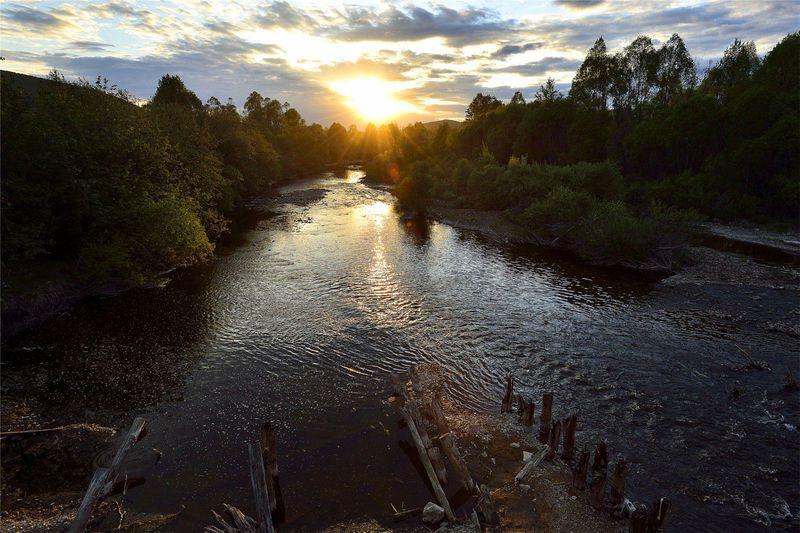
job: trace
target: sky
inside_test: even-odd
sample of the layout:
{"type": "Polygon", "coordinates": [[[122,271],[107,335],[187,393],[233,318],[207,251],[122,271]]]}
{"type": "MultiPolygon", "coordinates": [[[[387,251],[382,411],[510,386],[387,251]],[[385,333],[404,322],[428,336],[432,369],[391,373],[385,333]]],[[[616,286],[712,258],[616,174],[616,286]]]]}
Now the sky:
{"type": "Polygon", "coordinates": [[[485,2],[398,2],[240,1],[160,0],[133,2],[124,0],[22,1],[4,0],[0,6],[0,68],[40,76],[56,68],[68,78],[104,78],[144,100],[151,97],[162,74],[177,74],[204,101],[213,95],[223,102],[229,97],[240,107],[251,90],[290,103],[310,122],[364,125],[367,121],[389,119],[401,123],[463,117],[466,106],[478,91],[507,99],[518,89],[528,98],[550,76],[565,93],[588,48],[602,35],[612,51],[622,48],[640,34],[649,35],[657,45],[676,33],[682,36],[701,73],[736,38],[755,41],[760,54],[766,54],[784,35],[800,30],[800,0],[635,0],[516,0],[485,2]]]}

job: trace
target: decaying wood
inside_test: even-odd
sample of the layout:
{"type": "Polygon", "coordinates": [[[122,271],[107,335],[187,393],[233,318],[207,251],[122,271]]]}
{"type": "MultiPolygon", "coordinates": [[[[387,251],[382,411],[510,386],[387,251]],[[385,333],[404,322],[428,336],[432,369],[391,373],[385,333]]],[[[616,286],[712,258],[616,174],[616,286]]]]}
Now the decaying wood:
{"type": "Polygon", "coordinates": [[[518,473],[515,477],[515,484],[519,483],[524,480],[527,475],[537,466],[541,463],[549,452],[549,446],[546,446],[536,457],[532,457],[523,467],[518,473]]]}
{"type": "Polygon", "coordinates": [[[490,490],[486,484],[480,486],[478,491],[479,497],[476,505],[478,509],[483,516],[486,523],[494,523],[495,519],[495,508],[493,499],[490,490]]]}
{"type": "Polygon", "coordinates": [[[509,375],[506,382],[506,391],[501,406],[501,413],[511,412],[513,396],[513,377],[509,375]]]}
{"type": "Polygon", "coordinates": [[[576,414],[573,414],[563,421],[562,427],[564,435],[563,438],[563,449],[561,457],[566,463],[570,464],[573,458],[575,442],[575,435],[577,420],[576,414]]]}
{"type": "Polygon", "coordinates": [[[447,476],[446,467],[438,447],[429,436],[425,425],[425,421],[420,409],[419,403],[409,395],[406,383],[401,380],[397,375],[391,376],[396,391],[401,398],[410,415],[416,423],[416,428],[420,436],[428,458],[432,465],[440,483],[447,484],[447,476]]]}
{"type": "Polygon", "coordinates": [[[648,533],[650,517],[650,511],[646,505],[638,505],[630,517],[629,528],[630,533],[648,533]]]}
{"type": "Polygon", "coordinates": [[[405,384],[400,379],[396,374],[391,377],[396,390],[404,405],[398,405],[398,409],[404,417],[415,444],[421,460],[440,505],[445,511],[446,516],[450,521],[454,522],[455,518],[446,495],[443,490],[438,478],[436,471],[430,459],[418,426],[412,413],[416,413],[421,423],[421,416],[415,400],[411,399],[405,384]]]}
{"type": "Polygon", "coordinates": [[[532,426],[534,417],[535,409],[535,404],[531,401],[520,395],[518,404],[518,408],[519,422],[527,426],[532,426]]]}
{"type": "Polygon", "coordinates": [[[420,507],[413,509],[395,512],[392,516],[394,522],[398,522],[406,519],[411,517],[421,515],[424,509],[420,507]]]}
{"type": "Polygon", "coordinates": [[[619,458],[615,466],[612,479],[610,497],[609,502],[612,507],[616,507],[622,504],[625,496],[626,477],[627,477],[629,466],[624,458],[619,458]]]}
{"type": "Polygon", "coordinates": [[[276,483],[278,471],[277,462],[277,446],[274,431],[270,422],[266,422],[261,429],[259,441],[262,458],[265,468],[269,499],[270,511],[273,512],[277,509],[276,490],[276,483]]]}
{"type": "Polygon", "coordinates": [[[608,463],[606,443],[601,441],[597,444],[591,470],[591,479],[589,484],[590,490],[590,502],[594,508],[599,509],[603,508],[604,492],[607,474],[607,465],[608,463]]]}
{"type": "Polygon", "coordinates": [[[231,522],[230,524],[221,516],[213,510],[211,511],[219,526],[205,526],[204,533],[255,533],[257,530],[255,520],[245,515],[239,509],[227,504],[223,504],[226,514],[231,522]]]}
{"type": "Polygon", "coordinates": [[[247,443],[248,455],[249,456],[251,485],[256,511],[256,520],[255,531],[262,533],[274,533],[274,528],[270,508],[270,499],[263,456],[252,444],[247,443]]]}
{"type": "Polygon", "coordinates": [[[431,417],[435,424],[439,432],[438,442],[440,443],[443,449],[462,485],[470,492],[475,492],[476,486],[471,476],[465,460],[458,449],[455,439],[449,428],[438,397],[434,396],[428,404],[431,417]]]}
{"type": "Polygon", "coordinates": [[[649,530],[658,533],[664,532],[666,516],[670,507],[669,501],[665,498],[660,498],[655,500],[652,507],[649,522],[649,530]]]}
{"type": "Polygon", "coordinates": [[[590,452],[585,448],[583,448],[577,465],[573,471],[573,487],[579,490],[585,490],[586,486],[586,481],[589,464],[590,452]]]}
{"type": "Polygon", "coordinates": [[[110,466],[106,468],[100,467],[95,471],[72,524],[69,532],[76,533],[85,531],[93,510],[99,499],[106,495],[107,486],[113,487],[120,473],[120,468],[128,452],[143,436],[145,427],[145,420],[138,416],[133,422],[129,431],[119,446],[110,466]]]}
{"type": "Polygon", "coordinates": [[[547,444],[549,440],[549,435],[551,427],[553,397],[552,393],[544,393],[542,401],[542,408],[540,416],[540,424],[539,441],[544,444],[547,444]]]}
{"type": "Polygon", "coordinates": [[[562,424],[560,420],[553,423],[552,426],[549,437],[548,449],[548,453],[545,459],[551,461],[554,459],[559,447],[560,441],[562,424]]]}

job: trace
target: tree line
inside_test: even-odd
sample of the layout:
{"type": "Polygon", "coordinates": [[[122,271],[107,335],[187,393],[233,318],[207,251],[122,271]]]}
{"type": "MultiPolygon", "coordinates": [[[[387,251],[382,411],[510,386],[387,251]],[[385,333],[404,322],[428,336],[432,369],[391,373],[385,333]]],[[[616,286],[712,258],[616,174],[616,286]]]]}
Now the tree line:
{"type": "Polygon", "coordinates": [[[288,104],[251,92],[240,113],[230,99],[225,104],[212,97],[204,105],[178,76],[163,75],[152,98],[143,105],[105,80],[68,82],[56,72],[37,83],[37,90],[24,90],[11,74],[3,73],[1,114],[2,230],[2,259],[4,268],[44,259],[73,264],[82,275],[93,280],[117,279],[137,284],[167,269],[201,261],[211,253],[214,241],[227,230],[230,216],[241,197],[265,191],[278,180],[320,172],[327,165],[363,159],[371,144],[365,133],[334,123],[328,128],[308,123],[288,104]]]}
{"type": "Polygon", "coordinates": [[[527,101],[519,91],[507,104],[490,95],[479,93],[468,106],[463,128],[446,127],[432,133],[417,123],[387,138],[389,147],[366,167],[370,179],[397,182],[396,192],[402,202],[420,204],[431,198],[477,209],[502,209],[540,231],[544,240],[558,239],[605,263],[620,263],[628,256],[642,262],[656,250],[673,248],[679,235],[658,229],[668,217],[678,229],[688,227],[694,213],[723,220],[746,219],[758,222],[797,222],[800,193],[800,33],[788,35],[762,59],[753,43],[736,40],[702,77],[681,38],[676,34],[658,48],[649,37],[641,36],[613,55],[599,37],[576,73],[568,95],[561,94],[551,78],[527,101]]]}

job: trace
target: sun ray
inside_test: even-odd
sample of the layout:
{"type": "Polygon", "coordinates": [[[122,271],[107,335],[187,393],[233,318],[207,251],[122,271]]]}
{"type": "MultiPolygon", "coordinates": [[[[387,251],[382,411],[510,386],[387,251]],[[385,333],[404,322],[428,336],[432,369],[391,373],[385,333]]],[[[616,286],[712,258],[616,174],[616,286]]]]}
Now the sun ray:
{"type": "Polygon", "coordinates": [[[331,86],[334,90],[345,98],[344,103],[353,109],[364,119],[376,123],[386,122],[400,115],[419,111],[412,104],[401,99],[396,96],[400,89],[393,83],[377,78],[364,77],[360,78],[332,81],[331,86]]]}

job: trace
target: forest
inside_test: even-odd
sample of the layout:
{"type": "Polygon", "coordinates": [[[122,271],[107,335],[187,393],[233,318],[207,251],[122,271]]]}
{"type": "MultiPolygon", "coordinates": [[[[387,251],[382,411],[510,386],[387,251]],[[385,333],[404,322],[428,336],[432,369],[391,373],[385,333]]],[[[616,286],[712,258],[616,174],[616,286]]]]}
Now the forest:
{"type": "Polygon", "coordinates": [[[13,267],[44,258],[76,265],[80,275],[91,281],[117,280],[136,285],[166,270],[199,262],[212,252],[215,240],[228,229],[229,218],[240,198],[264,192],[281,179],[320,172],[327,164],[361,156],[348,147],[360,145],[360,132],[335,123],[326,129],[317,124],[307,124],[291,105],[251,92],[241,114],[230,100],[224,104],[212,96],[205,105],[177,76],[163,75],[151,100],[140,106],[131,95],[104,80],[69,82],[56,72],[26,91],[14,76],[3,74],[2,101],[2,219],[3,265],[13,267]]]}
{"type": "Polygon", "coordinates": [[[671,265],[673,258],[660,252],[676,249],[687,239],[695,222],[704,218],[726,221],[743,220],[764,224],[797,223],[800,182],[798,155],[800,127],[800,71],[800,33],[788,35],[762,59],[753,43],[736,40],[699,80],[697,67],[677,33],[657,49],[650,38],[641,35],[621,51],[610,55],[603,39],[598,38],[575,75],[569,94],[562,95],[551,78],[527,101],[519,91],[507,104],[480,92],[469,105],[463,126],[455,129],[446,124],[433,134],[420,123],[399,130],[389,125],[380,137],[382,151],[366,167],[368,179],[396,183],[396,194],[402,202],[417,207],[432,201],[482,210],[503,210],[513,219],[536,230],[544,243],[557,241],[584,259],[603,264],[671,265]]]}

